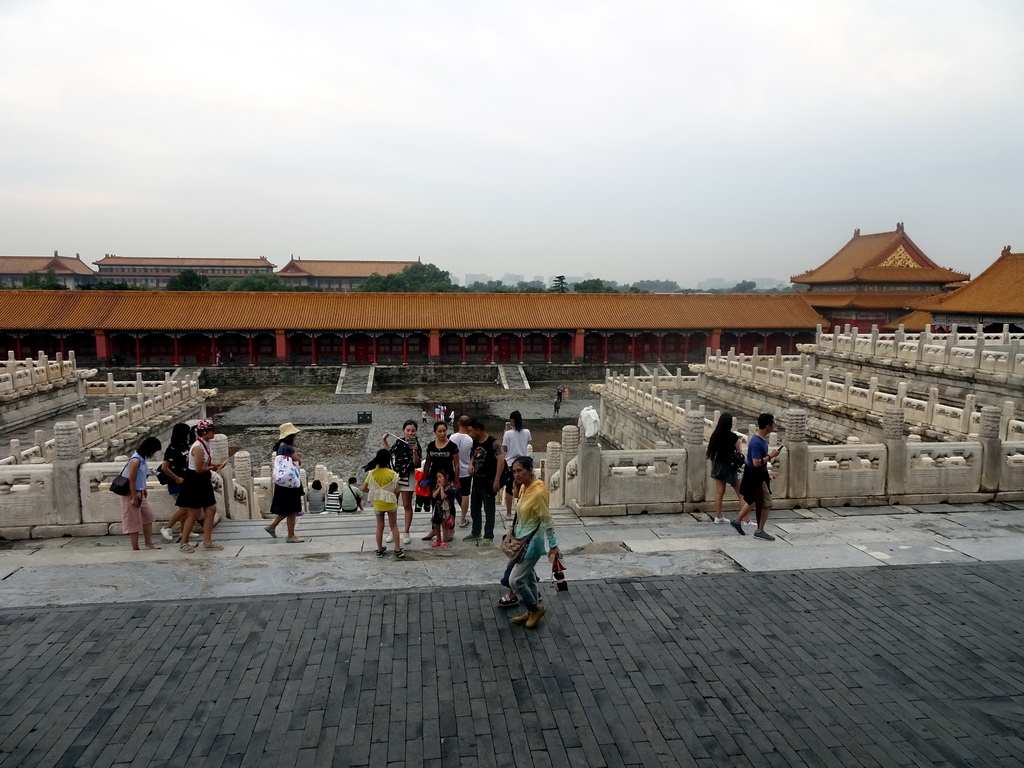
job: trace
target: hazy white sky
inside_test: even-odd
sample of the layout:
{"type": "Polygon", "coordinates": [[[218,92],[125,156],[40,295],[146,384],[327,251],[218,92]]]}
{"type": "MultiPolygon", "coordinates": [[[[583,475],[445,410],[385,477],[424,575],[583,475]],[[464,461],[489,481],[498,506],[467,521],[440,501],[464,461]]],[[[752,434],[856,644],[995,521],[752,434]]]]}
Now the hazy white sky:
{"type": "Polygon", "coordinates": [[[281,267],[289,257],[432,260],[460,278],[464,273],[593,274],[610,279],[668,278],[686,285],[713,278],[788,277],[825,261],[859,226],[864,233],[892,230],[903,219],[910,237],[937,263],[976,274],[997,257],[1002,245],[1024,250],[1024,105],[1024,3],[1019,0],[664,0],[532,2],[352,2],[0,0],[0,255],[80,254],[90,262],[107,253],[138,256],[267,256],[281,267]]]}

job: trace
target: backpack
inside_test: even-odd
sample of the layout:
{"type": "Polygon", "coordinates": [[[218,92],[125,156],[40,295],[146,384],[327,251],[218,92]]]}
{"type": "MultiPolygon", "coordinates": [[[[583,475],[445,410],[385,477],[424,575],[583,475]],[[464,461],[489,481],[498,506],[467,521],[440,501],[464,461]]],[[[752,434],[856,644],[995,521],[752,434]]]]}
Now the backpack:
{"type": "Polygon", "coordinates": [[[403,439],[397,439],[392,448],[392,469],[398,474],[400,478],[405,478],[410,476],[413,468],[413,452],[403,439]]]}

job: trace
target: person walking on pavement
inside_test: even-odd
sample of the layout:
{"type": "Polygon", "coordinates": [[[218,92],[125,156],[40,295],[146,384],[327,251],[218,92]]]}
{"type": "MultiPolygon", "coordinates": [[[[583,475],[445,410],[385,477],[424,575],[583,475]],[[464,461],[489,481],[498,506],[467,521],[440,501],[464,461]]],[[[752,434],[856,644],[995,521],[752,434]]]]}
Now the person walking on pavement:
{"type": "MultiPolygon", "coordinates": [[[[458,420],[458,431],[450,435],[449,439],[457,445],[459,450],[458,480],[461,496],[461,505],[459,527],[465,528],[468,524],[467,517],[470,502],[471,488],[470,462],[473,445],[473,440],[468,431],[470,420],[469,416],[463,415],[458,420]]],[[[454,420],[454,409],[451,415],[454,420]]]]}
{"type": "MultiPolygon", "coordinates": [[[[302,512],[302,499],[304,492],[301,487],[292,488],[274,484],[270,511],[276,518],[264,530],[273,537],[277,539],[276,528],[281,522],[287,520],[287,543],[300,543],[305,540],[295,534],[296,517],[302,512]]],[[[295,436],[301,431],[289,422],[280,426],[278,439],[274,447],[274,456],[289,457],[295,465],[301,465],[302,461],[294,446],[295,436]]]]}
{"type": "Polygon", "coordinates": [[[513,462],[513,470],[519,490],[519,502],[512,535],[517,539],[528,539],[528,543],[518,562],[513,566],[510,579],[511,587],[525,607],[527,612],[513,618],[512,622],[532,629],[538,625],[546,610],[539,602],[538,578],[534,568],[547,550],[548,558],[553,560],[560,552],[554,530],[549,505],[549,498],[546,484],[534,475],[532,457],[520,456],[513,462]]]}
{"type": "Polygon", "coordinates": [[[554,417],[557,417],[559,415],[561,400],[556,398],[553,405],[554,411],[554,417]]]}
{"type": "Polygon", "coordinates": [[[472,440],[470,471],[471,481],[471,510],[472,526],[471,533],[464,537],[464,541],[482,540],[483,546],[489,546],[493,542],[495,514],[495,497],[501,487],[501,470],[505,465],[502,459],[502,450],[493,437],[489,436],[482,422],[474,419],[469,422],[467,430],[472,440]]]}
{"type": "Polygon", "coordinates": [[[741,513],[746,506],[740,494],[739,479],[739,471],[742,467],[743,456],[740,437],[733,430],[733,417],[731,413],[726,412],[721,414],[708,444],[706,456],[712,463],[711,477],[716,481],[715,506],[715,524],[719,524],[727,520],[723,515],[722,507],[727,486],[732,487],[741,503],[741,513]]]}
{"type": "MultiPolygon", "coordinates": [[[[417,438],[418,429],[415,421],[410,419],[404,422],[402,436],[394,436],[386,432],[382,437],[383,448],[388,449],[392,455],[391,467],[398,473],[400,479],[397,488],[397,493],[405,510],[404,533],[401,543],[408,545],[411,541],[411,527],[413,516],[413,475],[415,468],[420,466],[422,459],[421,448],[417,438]],[[387,443],[390,436],[395,438],[392,444],[387,443]]],[[[391,543],[393,534],[389,531],[387,541],[391,543]]]]}
{"type": "Polygon", "coordinates": [[[215,431],[212,419],[202,419],[195,425],[193,433],[194,441],[191,446],[183,483],[175,504],[188,510],[182,526],[182,534],[179,546],[180,551],[189,554],[196,552],[189,542],[193,528],[201,512],[205,513],[203,529],[203,550],[223,550],[223,546],[213,542],[212,535],[217,509],[211,474],[223,468],[227,462],[213,464],[212,453],[209,443],[215,431]]]}
{"type": "Polygon", "coordinates": [[[743,477],[740,486],[740,492],[747,505],[730,524],[741,534],[745,535],[741,523],[749,514],[750,505],[755,508],[757,527],[753,537],[772,542],[776,539],[764,530],[772,505],[770,478],[768,467],[769,460],[776,458],[781,452],[782,448],[770,451],[767,440],[775,427],[774,415],[767,413],[761,413],[757,421],[758,429],[749,441],[743,477]]]}

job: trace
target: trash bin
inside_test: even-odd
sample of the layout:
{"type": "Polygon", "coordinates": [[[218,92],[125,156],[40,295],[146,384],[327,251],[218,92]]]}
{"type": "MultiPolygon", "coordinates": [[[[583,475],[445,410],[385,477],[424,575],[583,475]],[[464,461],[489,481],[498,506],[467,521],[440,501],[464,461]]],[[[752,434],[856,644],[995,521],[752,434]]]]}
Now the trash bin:
{"type": "Polygon", "coordinates": [[[360,411],[357,415],[357,420],[358,424],[372,424],[372,411],[360,411]]]}

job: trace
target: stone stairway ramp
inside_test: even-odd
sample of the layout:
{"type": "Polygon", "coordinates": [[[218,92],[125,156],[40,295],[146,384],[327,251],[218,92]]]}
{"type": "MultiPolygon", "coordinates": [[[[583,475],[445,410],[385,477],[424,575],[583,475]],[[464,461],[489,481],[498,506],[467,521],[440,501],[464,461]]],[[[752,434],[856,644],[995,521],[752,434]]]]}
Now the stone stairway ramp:
{"type": "Polygon", "coordinates": [[[189,376],[199,379],[205,368],[199,367],[188,367],[182,366],[175,369],[171,375],[171,380],[180,381],[186,380],[189,376]]]}
{"type": "Polygon", "coordinates": [[[528,390],[531,388],[522,365],[515,364],[499,365],[500,375],[506,389],[513,390],[528,390]]]}
{"type": "Polygon", "coordinates": [[[375,366],[371,365],[359,366],[343,365],[341,369],[336,387],[335,394],[342,395],[369,395],[372,391],[375,366]]]}

